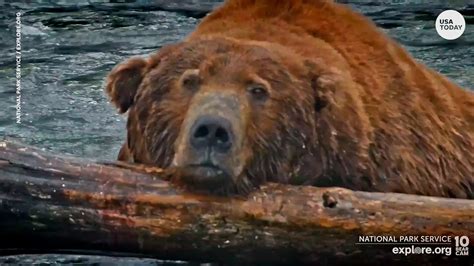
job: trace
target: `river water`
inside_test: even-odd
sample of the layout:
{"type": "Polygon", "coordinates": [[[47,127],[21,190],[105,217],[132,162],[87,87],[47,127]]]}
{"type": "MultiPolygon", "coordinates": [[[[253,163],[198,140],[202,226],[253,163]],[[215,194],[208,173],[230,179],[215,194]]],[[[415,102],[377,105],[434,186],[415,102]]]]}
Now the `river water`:
{"type": "MultiPolygon", "coordinates": [[[[0,101],[0,137],[5,136],[56,152],[94,159],[114,159],[125,136],[125,118],[117,113],[108,103],[103,91],[104,77],[117,63],[133,55],[145,55],[158,49],[165,44],[178,41],[193,29],[202,17],[221,1],[207,0],[130,0],[30,1],[0,1],[0,101]],[[16,18],[14,14],[21,10],[22,33],[21,124],[16,123],[15,29],[16,18]]],[[[371,18],[390,35],[398,40],[419,60],[451,78],[455,82],[468,89],[474,89],[474,4],[465,0],[457,1],[387,0],[376,3],[372,1],[344,1],[371,18]],[[462,37],[455,41],[445,41],[438,36],[434,27],[435,18],[443,9],[456,9],[464,15],[468,26],[462,37]]]]}

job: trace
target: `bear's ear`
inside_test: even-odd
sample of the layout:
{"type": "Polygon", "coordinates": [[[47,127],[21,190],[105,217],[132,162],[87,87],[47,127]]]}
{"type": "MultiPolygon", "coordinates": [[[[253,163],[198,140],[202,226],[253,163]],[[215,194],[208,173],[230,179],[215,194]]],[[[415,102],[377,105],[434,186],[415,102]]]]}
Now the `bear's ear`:
{"type": "Polygon", "coordinates": [[[183,41],[182,43],[170,44],[163,47],[157,52],[153,54],[147,59],[136,57],[129,59],[115,67],[108,76],[106,83],[106,91],[110,98],[112,103],[118,108],[120,113],[123,113],[127,111],[133,103],[138,90],[143,79],[149,71],[159,65],[164,60],[184,45],[183,41]]]}
{"type": "Polygon", "coordinates": [[[144,76],[147,65],[146,59],[134,57],[116,66],[107,77],[106,86],[105,90],[114,105],[118,108],[120,113],[126,112],[133,103],[136,94],[144,76]]]}

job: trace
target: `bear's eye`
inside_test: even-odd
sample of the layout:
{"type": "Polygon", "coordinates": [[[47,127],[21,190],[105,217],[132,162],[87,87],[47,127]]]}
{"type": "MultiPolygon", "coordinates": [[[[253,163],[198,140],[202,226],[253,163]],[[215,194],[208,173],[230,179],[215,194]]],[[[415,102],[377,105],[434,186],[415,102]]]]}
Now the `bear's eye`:
{"type": "Polygon", "coordinates": [[[186,70],[183,74],[181,80],[182,87],[193,92],[198,90],[201,84],[201,79],[199,75],[199,70],[195,69],[191,69],[193,70],[186,70]]]}
{"type": "Polygon", "coordinates": [[[265,86],[261,84],[253,84],[247,87],[248,94],[249,93],[252,97],[253,98],[259,101],[265,101],[268,97],[268,92],[265,86]]]}

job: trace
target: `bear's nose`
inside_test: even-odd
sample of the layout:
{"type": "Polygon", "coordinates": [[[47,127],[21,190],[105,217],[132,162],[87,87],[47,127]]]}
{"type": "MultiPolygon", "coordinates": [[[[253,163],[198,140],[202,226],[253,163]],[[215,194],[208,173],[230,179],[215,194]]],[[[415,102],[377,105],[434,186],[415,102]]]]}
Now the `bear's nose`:
{"type": "Polygon", "coordinates": [[[193,148],[197,151],[201,151],[205,152],[209,149],[212,149],[216,151],[221,153],[225,153],[229,151],[232,145],[232,137],[231,126],[230,122],[226,119],[221,117],[215,116],[203,116],[197,119],[191,131],[190,142],[193,148]]]}

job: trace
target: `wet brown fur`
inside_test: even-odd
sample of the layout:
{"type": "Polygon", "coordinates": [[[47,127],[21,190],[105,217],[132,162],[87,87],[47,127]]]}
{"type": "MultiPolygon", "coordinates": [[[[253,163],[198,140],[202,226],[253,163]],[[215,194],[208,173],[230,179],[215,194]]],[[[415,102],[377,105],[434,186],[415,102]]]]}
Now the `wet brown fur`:
{"type": "Polygon", "coordinates": [[[229,0],[203,20],[192,34],[180,43],[166,47],[146,60],[135,58],[115,68],[109,76],[106,90],[121,112],[129,111],[127,141],[121,151],[119,159],[154,164],[165,167],[170,165],[174,152],[174,145],[192,97],[175,89],[177,78],[188,68],[199,68],[210,76],[223,69],[229,71],[244,67],[271,80],[274,87],[273,102],[262,108],[249,109],[246,150],[248,163],[242,177],[235,181],[245,191],[266,181],[324,186],[340,186],[358,190],[396,192],[447,197],[474,198],[474,97],[472,93],[459,87],[446,78],[413,59],[403,48],[375,27],[371,21],[342,5],[322,0],[229,0]],[[254,55],[265,54],[261,59],[254,55]]]}

